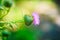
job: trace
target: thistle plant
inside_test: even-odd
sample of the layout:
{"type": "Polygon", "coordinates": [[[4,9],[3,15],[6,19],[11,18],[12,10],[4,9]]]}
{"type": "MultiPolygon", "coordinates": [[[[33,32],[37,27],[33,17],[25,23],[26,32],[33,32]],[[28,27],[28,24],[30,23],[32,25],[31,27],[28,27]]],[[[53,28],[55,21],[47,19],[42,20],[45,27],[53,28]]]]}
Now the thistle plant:
{"type": "Polygon", "coordinates": [[[37,33],[34,28],[34,32],[33,32],[30,30],[28,29],[32,29],[30,28],[27,29],[26,27],[31,25],[32,27],[34,26],[30,24],[39,25],[40,21],[39,23],[39,15],[37,13],[33,13],[33,15],[32,16],[26,15],[23,17],[23,21],[21,20],[17,20],[13,22],[9,22],[11,21],[7,22],[2,19],[9,13],[9,12],[13,4],[13,1],[11,0],[1,0],[0,3],[0,24],[1,34],[2,40],[31,40],[35,40],[35,37],[33,37],[38,35],[34,35],[37,33]],[[23,22],[24,24],[23,23],[22,28],[24,25],[24,28],[21,32],[20,28],[19,30],[16,29],[17,27],[15,23],[18,22],[16,23],[20,22],[19,23],[23,22]],[[16,34],[14,33],[16,32],[16,34]],[[37,15],[36,16],[36,14],[37,14],[37,15]],[[37,19],[37,20],[36,21],[36,19],[37,19]],[[16,31],[16,30],[17,30],[18,31],[16,31]],[[26,37],[26,35],[27,35],[27,36],[26,37]],[[29,36],[29,37],[28,38],[28,36],[29,36]],[[23,38],[24,36],[24,39],[23,38]]]}
{"type": "Polygon", "coordinates": [[[6,27],[3,25],[9,24],[10,26],[10,23],[6,23],[3,19],[3,17],[5,17],[9,12],[11,8],[13,3],[12,4],[12,0],[11,1],[7,0],[0,0],[0,29],[1,33],[0,31],[1,34],[0,34],[2,38],[2,40],[6,40],[5,39],[7,40],[9,35],[9,30],[8,32],[7,27],[6,27]]]}

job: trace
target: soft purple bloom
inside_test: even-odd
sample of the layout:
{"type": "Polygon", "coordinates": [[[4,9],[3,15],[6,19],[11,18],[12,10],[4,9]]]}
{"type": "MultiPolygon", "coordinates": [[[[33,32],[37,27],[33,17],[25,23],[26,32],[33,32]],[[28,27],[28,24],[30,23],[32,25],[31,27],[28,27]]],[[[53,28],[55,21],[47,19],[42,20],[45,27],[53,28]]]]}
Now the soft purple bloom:
{"type": "Polygon", "coordinates": [[[40,23],[40,17],[39,16],[35,11],[32,15],[34,19],[33,22],[34,25],[39,25],[40,23]]]}

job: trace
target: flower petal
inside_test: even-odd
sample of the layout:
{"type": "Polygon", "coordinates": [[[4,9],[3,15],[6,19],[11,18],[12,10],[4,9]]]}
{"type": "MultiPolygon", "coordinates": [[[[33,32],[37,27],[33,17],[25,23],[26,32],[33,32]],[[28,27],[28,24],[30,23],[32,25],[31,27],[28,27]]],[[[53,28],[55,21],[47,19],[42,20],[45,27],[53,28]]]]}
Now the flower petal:
{"type": "Polygon", "coordinates": [[[34,25],[39,25],[40,23],[40,17],[39,16],[35,11],[32,15],[34,19],[33,22],[34,25]]]}

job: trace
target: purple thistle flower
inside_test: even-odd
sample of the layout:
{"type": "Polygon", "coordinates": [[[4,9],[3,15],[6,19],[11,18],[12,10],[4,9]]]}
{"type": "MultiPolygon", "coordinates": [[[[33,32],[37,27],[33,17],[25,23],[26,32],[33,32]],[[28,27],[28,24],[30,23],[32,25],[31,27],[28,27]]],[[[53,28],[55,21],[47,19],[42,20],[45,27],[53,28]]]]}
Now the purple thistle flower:
{"type": "Polygon", "coordinates": [[[34,25],[39,25],[40,23],[40,19],[39,15],[35,12],[34,11],[32,15],[34,19],[33,22],[34,25]]]}

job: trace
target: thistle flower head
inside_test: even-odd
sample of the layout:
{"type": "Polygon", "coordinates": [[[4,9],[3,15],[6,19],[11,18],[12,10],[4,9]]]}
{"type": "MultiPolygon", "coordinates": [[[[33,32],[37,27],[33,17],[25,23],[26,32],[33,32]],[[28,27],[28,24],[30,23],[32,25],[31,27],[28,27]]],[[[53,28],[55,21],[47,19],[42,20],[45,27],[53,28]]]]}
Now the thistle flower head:
{"type": "Polygon", "coordinates": [[[34,11],[32,15],[34,19],[33,22],[34,25],[39,25],[40,23],[40,19],[39,15],[35,12],[34,11]]]}

